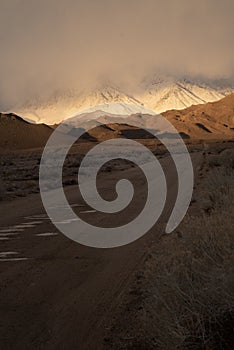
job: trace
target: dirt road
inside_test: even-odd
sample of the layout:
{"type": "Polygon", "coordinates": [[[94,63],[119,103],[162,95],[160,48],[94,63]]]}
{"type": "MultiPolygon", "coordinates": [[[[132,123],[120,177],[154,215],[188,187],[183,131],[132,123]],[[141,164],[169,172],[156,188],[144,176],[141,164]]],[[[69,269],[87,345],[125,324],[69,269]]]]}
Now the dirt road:
{"type": "MultiPolygon", "coordinates": [[[[102,349],[104,332],[108,328],[123,294],[128,287],[132,276],[144,257],[152,239],[162,233],[156,224],[149,233],[134,243],[116,249],[96,249],[82,246],[70,240],[57,231],[46,215],[39,195],[31,195],[26,198],[1,203],[0,208],[1,215],[0,232],[0,310],[1,314],[0,327],[0,348],[6,350],[11,349],[83,349],[102,349]]],[[[99,185],[100,190],[103,195],[110,198],[111,194],[109,189],[116,176],[128,176],[136,181],[138,192],[131,210],[133,216],[138,212],[144,200],[144,182],[135,168],[120,172],[105,174],[105,178],[99,185]]],[[[119,218],[115,215],[108,219],[104,218],[102,214],[90,212],[72,186],[66,189],[67,196],[75,211],[90,222],[99,224],[105,219],[105,226],[119,226],[119,218]]],[[[164,158],[162,162],[167,173],[168,189],[169,194],[166,207],[160,222],[165,224],[178,188],[176,178],[168,158],[164,158]]],[[[192,155],[195,170],[199,168],[203,158],[201,151],[192,155]]],[[[124,223],[132,219],[129,212],[121,216],[124,223]]]]}

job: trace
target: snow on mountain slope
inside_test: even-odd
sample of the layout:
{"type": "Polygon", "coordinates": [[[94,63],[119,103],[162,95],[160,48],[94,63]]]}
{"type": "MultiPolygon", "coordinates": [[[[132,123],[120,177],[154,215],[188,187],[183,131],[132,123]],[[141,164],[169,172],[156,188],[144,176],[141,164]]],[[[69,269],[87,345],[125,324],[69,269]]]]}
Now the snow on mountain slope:
{"type": "Polygon", "coordinates": [[[192,82],[188,80],[184,79],[178,80],[171,78],[164,78],[158,77],[148,81],[144,82],[143,93],[137,97],[145,102],[143,103],[158,113],[173,109],[183,109],[192,105],[202,104],[204,103],[217,101],[226,96],[234,90],[230,87],[226,88],[217,86],[210,86],[206,84],[198,82],[192,82]]]}
{"type": "Polygon", "coordinates": [[[114,115],[119,116],[117,115],[126,116],[137,113],[141,113],[148,114],[146,113],[154,114],[154,111],[139,104],[128,103],[122,102],[110,102],[112,103],[107,103],[100,105],[95,105],[89,108],[83,110],[79,112],[74,115],[75,118],[83,116],[88,114],[90,118],[94,119],[98,117],[103,116],[103,114],[114,115]]]}
{"type": "Polygon", "coordinates": [[[79,127],[88,128],[96,126],[102,123],[111,123],[111,121],[120,122],[118,121],[125,122],[129,121],[129,116],[136,114],[147,114],[153,115],[155,114],[153,110],[148,109],[141,105],[136,105],[128,103],[114,102],[105,104],[94,106],[88,109],[83,110],[65,121],[68,122],[66,123],[74,127],[79,127]]]}
{"type": "MultiPolygon", "coordinates": [[[[108,104],[113,103],[120,103],[117,109],[117,104],[113,110],[108,110],[109,112],[114,113],[128,114],[132,110],[133,106],[129,109],[127,105],[136,106],[134,113],[138,112],[142,105],[142,103],[133,97],[121,91],[117,88],[109,87],[103,87],[105,88],[96,89],[89,91],[86,90],[82,92],[72,91],[66,94],[59,95],[55,96],[47,102],[35,102],[17,109],[16,108],[16,113],[23,116],[34,120],[37,122],[44,122],[48,124],[52,124],[60,122],[69,118],[79,113],[94,106],[102,105],[105,110],[108,109],[108,104]]],[[[91,111],[97,110],[95,108],[91,111]]]]}
{"type": "Polygon", "coordinates": [[[145,79],[140,86],[140,93],[133,96],[118,88],[107,85],[96,88],[92,90],[76,91],[69,91],[66,93],[54,95],[49,101],[32,101],[28,104],[19,108],[12,110],[17,114],[33,120],[37,122],[44,122],[48,124],[52,124],[60,122],[83,112],[88,113],[100,110],[113,114],[119,114],[123,115],[137,113],[150,113],[143,110],[149,109],[155,113],[159,113],[173,109],[182,109],[194,105],[217,101],[234,91],[233,86],[208,82],[192,81],[185,79],[179,79],[164,77],[154,77],[149,79],[145,79]]]}
{"type": "MultiPolygon", "coordinates": [[[[163,113],[163,116],[171,122],[176,128],[182,137],[186,138],[201,139],[211,139],[215,140],[222,139],[233,139],[234,133],[234,92],[218,101],[204,104],[194,105],[182,110],[171,110],[163,113]]],[[[80,128],[88,130],[89,134],[99,141],[104,139],[116,137],[129,135],[129,137],[142,138],[149,137],[144,134],[135,131],[133,125],[137,125],[141,128],[153,130],[160,134],[164,134],[164,137],[173,138],[176,136],[167,132],[164,125],[159,126],[157,114],[151,113],[139,113],[128,115],[115,115],[98,110],[98,111],[81,114],[66,121],[74,128],[80,128]],[[107,124],[107,127],[104,127],[100,124],[107,124]],[[113,135],[109,134],[112,130],[113,135]]],[[[75,136],[75,131],[73,135],[75,136]]]]}

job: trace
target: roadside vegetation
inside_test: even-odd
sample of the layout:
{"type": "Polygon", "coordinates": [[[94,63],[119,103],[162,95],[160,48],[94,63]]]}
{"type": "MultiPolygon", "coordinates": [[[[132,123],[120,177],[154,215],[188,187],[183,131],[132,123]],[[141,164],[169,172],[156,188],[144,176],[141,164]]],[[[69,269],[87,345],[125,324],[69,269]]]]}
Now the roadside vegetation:
{"type": "Polygon", "coordinates": [[[107,340],[109,348],[122,349],[153,349],[172,350],[179,349],[196,350],[201,349],[210,350],[233,349],[234,345],[234,149],[229,149],[218,152],[206,152],[205,161],[199,175],[199,179],[192,205],[187,216],[176,232],[170,235],[162,235],[159,241],[155,242],[149,251],[145,259],[143,268],[138,273],[126,299],[125,308],[121,311],[122,322],[115,321],[110,338],[107,340]]]}

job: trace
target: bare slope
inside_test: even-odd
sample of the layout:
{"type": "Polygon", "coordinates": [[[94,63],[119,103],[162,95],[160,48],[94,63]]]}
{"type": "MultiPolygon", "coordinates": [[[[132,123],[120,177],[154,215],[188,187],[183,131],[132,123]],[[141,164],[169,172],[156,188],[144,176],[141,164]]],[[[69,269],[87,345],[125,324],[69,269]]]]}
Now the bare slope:
{"type": "Polygon", "coordinates": [[[52,129],[48,126],[44,124],[32,124],[28,122],[16,115],[11,113],[7,114],[0,113],[0,149],[21,149],[41,147],[44,146],[47,140],[52,133],[52,129]]]}
{"type": "MultiPolygon", "coordinates": [[[[192,106],[183,110],[173,110],[162,113],[176,128],[181,135],[185,138],[206,140],[207,139],[234,139],[234,92],[219,101],[200,105],[192,106]]],[[[107,139],[119,137],[141,139],[150,138],[149,134],[142,132],[135,127],[130,126],[133,121],[137,121],[141,125],[153,129],[157,115],[143,114],[133,114],[129,116],[118,116],[109,114],[105,112],[98,112],[96,120],[93,116],[93,112],[82,115],[82,120],[85,122],[80,126],[80,115],[71,119],[71,124],[73,128],[84,126],[90,129],[85,138],[95,141],[102,141],[107,139]],[[106,126],[99,125],[106,122],[106,126]],[[90,113],[92,116],[91,120],[89,117],[90,113]]],[[[44,124],[32,124],[14,114],[0,114],[0,149],[21,149],[43,147],[54,129],[44,124]]],[[[75,133],[70,134],[75,136],[75,133]]]]}
{"type": "Polygon", "coordinates": [[[234,138],[234,93],[231,94],[216,102],[198,105],[189,107],[183,110],[174,110],[168,111],[163,114],[168,120],[172,122],[175,127],[181,132],[188,134],[192,138],[199,138],[203,139],[212,138],[234,138]]]}

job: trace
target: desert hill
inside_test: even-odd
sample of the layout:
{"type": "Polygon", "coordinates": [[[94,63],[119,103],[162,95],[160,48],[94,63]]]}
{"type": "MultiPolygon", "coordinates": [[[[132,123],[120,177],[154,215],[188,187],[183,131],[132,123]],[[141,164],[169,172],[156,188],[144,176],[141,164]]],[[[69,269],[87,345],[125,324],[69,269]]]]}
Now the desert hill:
{"type": "MultiPolygon", "coordinates": [[[[234,135],[234,92],[219,101],[205,104],[191,106],[183,110],[172,110],[162,113],[176,128],[183,138],[198,139],[208,139],[212,140],[225,139],[232,139],[234,135]]],[[[156,130],[157,122],[157,115],[145,113],[130,114],[129,116],[108,114],[104,111],[92,112],[80,115],[67,120],[68,124],[75,128],[84,127],[89,130],[89,136],[97,141],[102,141],[111,138],[122,137],[139,139],[144,138],[149,138],[150,136],[147,132],[138,129],[132,126],[136,123],[147,129],[156,130]]],[[[170,135],[165,135],[165,137],[170,137],[170,135]]]]}
{"type": "Polygon", "coordinates": [[[21,149],[41,147],[44,146],[47,140],[53,131],[52,128],[45,124],[33,124],[12,113],[6,114],[0,112],[0,149],[21,149]]]}
{"type": "MultiPolygon", "coordinates": [[[[218,101],[189,107],[183,110],[172,110],[162,113],[176,128],[183,138],[209,140],[234,139],[234,92],[218,101]]],[[[127,116],[120,116],[109,114],[106,112],[99,111],[75,116],[66,122],[73,128],[68,127],[68,131],[71,136],[76,136],[76,128],[84,127],[90,130],[81,138],[92,141],[102,141],[114,138],[147,139],[152,137],[149,133],[135,127],[131,126],[131,122],[137,120],[144,127],[146,124],[148,128],[153,130],[157,115],[143,114],[138,113],[127,116]],[[107,125],[100,125],[103,123],[107,125]]],[[[30,148],[43,147],[54,129],[58,125],[49,126],[45,124],[33,124],[12,113],[8,114],[0,113],[0,149],[25,149],[30,148]]],[[[66,129],[63,134],[66,133],[66,129]]]]}
{"type": "Polygon", "coordinates": [[[179,131],[189,135],[192,138],[211,139],[234,138],[234,92],[218,101],[189,107],[183,110],[174,110],[168,111],[162,114],[177,128],[178,132],[179,131]]]}

